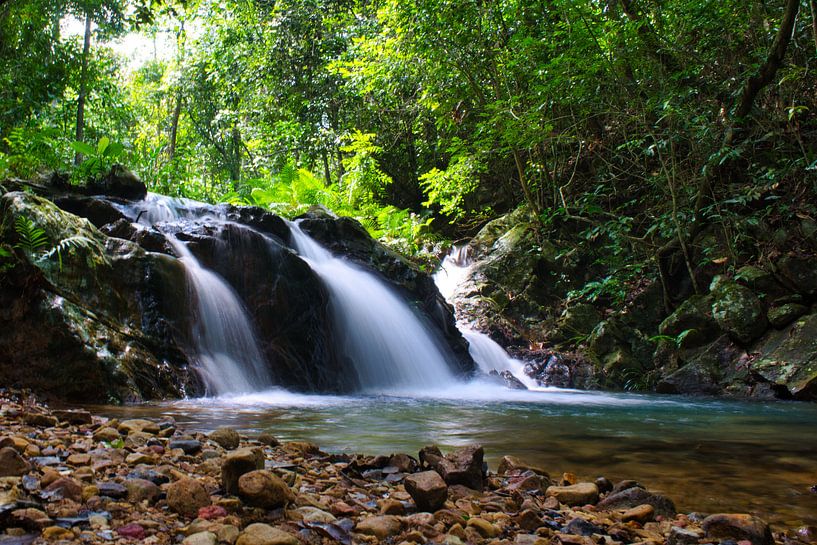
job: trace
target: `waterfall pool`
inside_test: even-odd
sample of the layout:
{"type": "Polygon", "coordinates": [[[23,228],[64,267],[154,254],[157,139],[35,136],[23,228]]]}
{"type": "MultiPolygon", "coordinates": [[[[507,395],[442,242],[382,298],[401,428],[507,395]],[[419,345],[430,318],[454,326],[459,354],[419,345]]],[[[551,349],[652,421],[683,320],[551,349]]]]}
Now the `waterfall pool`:
{"type": "Polygon", "coordinates": [[[751,512],[781,526],[817,525],[817,495],[809,489],[817,483],[817,405],[788,402],[750,403],[708,399],[571,391],[567,390],[511,391],[491,384],[469,383],[421,397],[400,395],[340,396],[305,395],[276,390],[237,397],[208,398],[95,409],[100,414],[117,418],[173,416],[184,429],[206,432],[227,424],[249,435],[267,431],[282,440],[310,440],[330,452],[381,454],[404,452],[415,455],[421,446],[435,444],[448,448],[474,443],[483,444],[492,471],[502,455],[511,454],[545,468],[556,479],[566,470],[588,480],[602,475],[612,480],[636,479],[650,489],[670,496],[682,512],[751,512]]]}

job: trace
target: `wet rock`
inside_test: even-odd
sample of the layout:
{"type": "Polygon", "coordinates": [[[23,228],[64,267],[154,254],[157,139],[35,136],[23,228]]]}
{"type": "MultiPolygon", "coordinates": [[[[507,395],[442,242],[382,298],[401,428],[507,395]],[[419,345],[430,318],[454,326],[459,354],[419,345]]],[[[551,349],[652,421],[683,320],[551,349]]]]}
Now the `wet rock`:
{"type": "Polygon", "coordinates": [[[216,534],[208,531],[199,532],[186,537],[182,542],[182,545],[215,545],[219,542],[216,534]]]}
{"type": "Polygon", "coordinates": [[[768,524],[759,518],[745,514],[714,514],[703,520],[702,527],[707,537],[724,539],[732,539],[738,541],[746,540],[755,545],[772,545],[774,541],[768,524]]]}
{"type": "Polygon", "coordinates": [[[395,454],[390,457],[388,462],[388,466],[396,468],[398,472],[405,473],[414,473],[418,467],[418,461],[406,454],[400,453],[399,454],[395,454]]]}
{"type": "Polygon", "coordinates": [[[528,464],[517,457],[507,455],[502,457],[499,463],[497,473],[501,475],[507,474],[513,471],[517,471],[522,472],[530,470],[548,479],[549,479],[549,474],[542,468],[528,464]]]}
{"type": "Polygon", "coordinates": [[[46,487],[45,492],[55,494],[62,498],[69,499],[78,502],[82,501],[82,487],[76,480],[66,477],[61,477],[46,487]]]}
{"type": "Polygon", "coordinates": [[[53,413],[60,421],[66,422],[72,425],[89,425],[93,422],[91,413],[86,410],[78,410],[54,410],[53,413]]]}
{"type": "Polygon", "coordinates": [[[187,516],[195,516],[200,508],[210,505],[210,497],[203,485],[198,480],[187,478],[183,478],[171,484],[167,490],[167,503],[171,510],[177,513],[187,516]]]}
{"type": "Polygon", "coordinates": [[[256,523],[250,525],[239,535],[235,545],[302,545],[299,540],[287,532],[263,523],[256,523]]]}
{"type": "Polygon", "coordinates": [[[147,188],[137,175],[125,167],[117,164],[113,166],[109,172],[102,178],[98,180],[91,180],[84,188],[84,192],[89,195],[103,195],[113,197],[117,197],[128,200],[139,200],[144,199],[147,194],[147,188]]]}
{"type": "Polygon", "coordinates": [[[654,518],[655,510],[651,504],[643,504],[627,510],[622,515],[622,521],[626,522],[633,521],[643,524],[652,521],[654,518]]]}
{"type": "Polygon", "coordinates": [[[261,470],[255,470],[241,476],[238,481],[238,496],[249,505],[269,509],[282,507],[294,501],[295,497],[286,483],[280,478],[269,471],[261,470]]]}
{"type": "Polygon", "coordinates": [[[669,316],[660,324],[659,329],[660,334],[675,337],[683,334],[684,336],[681,342],[681,348],[691,348],[704,345],[720,335],[720,327],[712,316],[712,298],[708,296],[701,296],[695,295],[685,301],[669,316]]]}
{"type": "Polygon", "coordinates": [[[597,505],[597,509],[607,511],[621,509],[631,509],[640,505],[647,504],[652,506],[656,514],[666,517],[674,517],[676,513],[675,505],[670,499],[664,496],[652,493],[638,486],[634,486],[617,492],[615,490],[597,505]]]}
{"type": "Polygon", "coordinates": [[[0,450],[0,477],[17,477],[26,474],[31,468],[30,464],[12,447],[5,447],[0,450]]]}
{"type": "Polygon", "coordinates": [[[191,455],[200,452],[202,448],[202,444],[198,440],[192,439],[173,439],[168,444],[169,449],[180,449],[186,454],[191,455]]]}
{"type": "Polygon", "coordinates": [[[132,539],[139,540],[143,540],[146,536],[146,532],[144,527],[136,523],[129,523],[129,524],[119,527],[116,531],[119,536],[132,539]]]}
{"type": "Polygon", "coordinates": [[[238,432],[231,428],[226,427],[222,427],[215,430],[208,435],[208,438],[222,447],[227,450],[233,450],[239,447],[240,441],[240,437],[238,432]]]}
{"type": "Polygon", "coordinates": [[[238,483],[241,476],[252,471],[259,470],[264,468],[264,460],[263,453],[260,449],[242,448],[229,453],[226,457],[222,465],[222,483],[226,492],[233,495],[237,495],[239,490],[238,483]]]}
{"type": "Polygon", "coordinates": [[[759,299],[752,291],[732,281],[718,277],[713,281],[712,294],[714,299],[712,307],[712,315],[719,326],[738,342],[746,344],[757,338],[765,332],[768,323],[766,315],[759,299]]]}
{"type": "Polygon", "coordinates": [[[817,267],[813,258],[809,258],[787,255],[779,259],[775,264],[775,273],[784,285],[796,292],[808,296],[812,296],[817,295],[817,267]]]}
{"type": "Polygon", "coordinates": [[[134,433],[145,433],[151,435],[157,435],[161,430],[160,426],[155,422],[144,419],[130,419],[121,422],[117,428],[120,433],[127,435],[134,433]]]}
{"type": "Polygon", "coordinates": [[[158,498],[161,492],[158,486],[149,480],[141,479],[127,479],[124,484],[127,490],[127,497],[130,502],[138,503],[144,501],[151,503],[155,502],[158,498]]]}
{"type": "Polygon", "coordinates": [[[24,416],[24,422],[32,426],[47,427],[53,427],[57,425],[58,421],[56,417],[49,415],[37,413],[29,413],[24,416]]]}
{"type": "Polygon", "coordinates": [[[448,487],[442,477],[435,471],[425,471],[405,477],[404,483],[406,490],[411,496],[415,503],[419,511],[427,511],[432,512],[442,508],[447,498],[448,487]]]}
{"type": "Polygon", "coordinates": [[[362,519],[355,525],[355,531],[361,534],[374,536],[382,540],[399,533],[402,526],[399,518],[391,515],[383,515],[379,516],[374,516],[362,519]]]}
{"type": "Polygon", "coordinates": [[[563,532],[570,534],[584,536],[590,536],[594,534],[598,534],[602,535],[605,534],[604,530],[584,519],[580,517],[577,517],[572,520],[564,527],[563,532]]]}
{"type": "Polygon", "coordinates": [[[761,355],[751,363],[751,370],[767,381],[786,390],[792,397],[805,400],[817,400],[817,312],[800,318],[783,330],[771,332],[752,347],[752,352],[757,352],[761,355]]]}
{"type": "Polygon", "coordinates": [[[128,490],[124,485],[113,482],[102,482],[97,484],[97,491],[100,496],[106,496],[115,499],[120,499],[125,498],[128,494],[128,490]]]}
{"type": "Polygon", "coordinates": [[[100,441],[109,443],[117,440],[121,439],[121,435],[118,430],[108,427],[103,427],[94,432],[93,437],[95,441],[100,441]]]}
{"type": "Polygon", "coordinates": [[[575,485],[565,486],[552,486],[547,488],[546,495],[554,497],[561,503],[572,506],[589,504],[593,504],[597,502],[599,497],[599,491],[597,486],[593,483],[580,483],[575,485]]]}
{"type": "Polygon", "coordinates": [[[674,526],[673,526],[667,539],[667,545],[698,545],[701,539],[704,535],[702,531],[674,526]]]}
{"type": "Polygon", "coordinates": [[[804,315],[807,314],[809,309],[805,305],[794,303],[788,303],[769,309],[767,313],[769,322],[774,328],[782,329],[804,315]]]}
{"type": "Polygon", "coordinates": [[[275,447],[279,445],[280,441],[273,435],[269,433],[261,433],[257,439],[261,444],[266,445],[271,447],[275,447]]]}
{"type": "Polygon", "coordinates": [[[468,519],[467,526],[468,528],[472,528],[476,530],[478,534],[484,538],[495,538],[500,532],[498,528],[483,518],[477,517],[473,517],[468,519]]]}
{"type": "Polygon", "coordinates": [[[598,477],[594,482],[599,490],[600,493],[603,494],[607,493],[613,490],[613,485],[610,480],[604,477],[598,477]]]}
{"type": "Polygon", "coordinates": [[[421,462],[439,473],[448,485],[460,484],[476,490],[483,490],[483,460],[484,452],[482,446],[474,445],[458,449],[443,457],[437,447],[426,447],[419,452],[421,462]]]}

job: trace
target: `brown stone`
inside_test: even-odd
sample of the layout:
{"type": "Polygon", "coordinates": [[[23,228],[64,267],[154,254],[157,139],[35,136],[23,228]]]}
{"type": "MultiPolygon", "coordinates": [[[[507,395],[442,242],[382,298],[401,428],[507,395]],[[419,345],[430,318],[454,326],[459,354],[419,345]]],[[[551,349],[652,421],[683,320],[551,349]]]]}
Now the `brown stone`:
{"type": "Polygon", "coordinates": [[[198,480],[187,478],[183,478],[169,485],[167,492],[167,503],[171,510],[180,514],[188,516],[196,516],[200,508],[211,504],[210,497],[203,485],[198,480]]]}
{"type": "Polygon", "coordinates": [[[103,441],[109,443],[116,440],[121,439],[121,435],[116,429],[109,427],[102,427],[94,432],[93,437],[94,441],[103,441]]]}
{"type": "Polygon", "coordinates": [[[643,524],[651,521],[654,519],[655,511],[652,505],[648,504],[642,504],[628,510],[622,514],[622,521],[626,522],[633,521],[643,524]]]}
{"type": "Polygon", "coordinates": [[[0,450],[0,477],[18,477],[27,473],[31,468],[30,464],[12,447],[5,447],[0,450]]]}
{"type": "Polygon", "coordinates": [[[135,503],[146,501],[153,504],[158,498],[161,491],[157,485],[150,481],[143,479],[133,478],[135,479],[129,479],[124,482],[124,485],[127,490],[128,501],[135,503]]]}
{"type": "Polygon", "coordinates": [[[208,438],[226,450],[233,450],[239,447],[240,441],[240,437],[237,431],[228,427],[220,427],[209,434],[208,438]]]}
{"type": "Polygon", "coordinates": [[[426,471],[410,475],[405,478],[404,483],[406,490],[411,496],[417,506],[418,511],[427,511],[432,512],[442,508],[447,498],[448,487],[442,477],[435,471],[426,471]]]}
{"type": "Polygon", "coordinates": [[[391,515],[382,515],[365,518],[359,521],[355,527],[355,531],[362,534],[375,536],[377,538],[383,540],[400,532],[402,526],[399,518],[391,515]]]}
{"type": "Polygon", "coordinates": [[[750,542],[754,545],[772,545],[774,541],[768,524],[761,519],[747,514],[714,514],[703,520],[702,527],[707,537],[731,539],[737,541],[745,540],[750,542]]]}
{"type": "Polygon", "coordinates": [[[54,416],[58,418],[59,421],[66,422],[72,425],[90,425],[93,421],[91,413],[86,410],[55,410],[53,412],[54,416]]]}
{"type": "Polygon", "coordinates": [[[56,417],[49,415],[38,413],[27,413],[23,419],[25,423],[32,426],[45,427],[53,427],[57,425],[58,421],[56,417]]]}
{"type": "Polygon", "coordinates": [[[598,501],[599,493],[597,486],[593,483],[580,483],[575,485],[565,486],[552,486],[546,489],[546,496],[554,497],[561,503],[572,506],[589,504],[593,504],[598,501]]]}
{"type": "Polygon", "coordinates": [[[283,507],[294,500],[295,496],[287,485],[281,478],[266,470],[255,470],[240,476],[238,483],[238,495],[248,505],[269,509],[283,507]]]}
{"type": "Polygon", "coordinates": [[[266,524],[260,523],[248,525],[238,537],[234,545],[301,545],[301,542],[294,536],[284,531],[266,524]]]}
{"type": "Polygon", "coordinates": [[[57,526],[51,526],[43,529],[42,534],[43,539],[48,541],[65,540],[73,540],[75,536],[71,530],[57,526]]]}
{"type": "Polygon", "coordinates": [[[82,485],[73,479],[66,477],[61,477],[47,486],[45,490],[46,492],[57,493],[63,498],[72,500],[78,502],[82,501],[82,485]]]}
{"type": "Polygon", "coordinates": [[[497,472],[498,474],[503,475],[507,474],[513,471],[518,471],[522,472],[530,470],[544,477],[549,480],[549,474],[543,469],[526,463],[517,457],[505,455],[500,461],[497,472]]]}
{"type": "Polygon", "coordinates": [[[259,448],[242,448],[229,453],[226,457],[222,465],[222,483],[225,490],[228,494],[238,495],[238,481],[241,476],[252,471],[259,470],[264,468],[264,460],[263,451],[259,448]]]}
{"type": "Polygon", "coordinates": [[[486,520],[479,517],[473,517],[468,520],[467,525],[468,528],[473,528],[484,538],[494,538],[501,532],[492,524],[486,520]]]}

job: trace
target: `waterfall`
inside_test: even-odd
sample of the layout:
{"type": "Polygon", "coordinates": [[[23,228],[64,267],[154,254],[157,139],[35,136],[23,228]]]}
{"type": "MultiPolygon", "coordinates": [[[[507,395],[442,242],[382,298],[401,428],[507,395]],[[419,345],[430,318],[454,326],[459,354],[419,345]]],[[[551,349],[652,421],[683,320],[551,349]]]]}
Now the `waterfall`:
{"type": "MultiPolygon", "coordinates": [[[[166,234],[165,238],[184,265],[193,315],[192,339],[194,347],[194,365],[204,382],[208,394],[220,395],[253,392],[271,385],[266,361],[259,346],[253,325],[237,294],[221,276],[203,267],[185,244],[173,235],[166,234]]],[[[158,224],[171,222],[186,218],[207,218],[212,221],[223,223],[223,219],[212,214],[204,204],[185,199],[175,199],[151,194],[144,201],[119,207],[134,222],[160,229],[158,224]]]]}
{"type": "MultiPolygon", "coordinates": [[[[524,373],[524,363],[511,357],[501,346],[484,333],[471,329],[458,321],[458,328],[469,344],[469,353],[482,372],[487,374],[493,371],[499,372],[508,371],[523,384],[530,389],[537,388],[537,383],[524,373]]],[[[452,304],[456,290],[467,277],[472,263],[471,248],[467,245],[453,247],[450,252],[444,259],[440,268],[434,276],[434,280],[441,294],[452,304]]]]}
{"type": "Polygon", "coordinates": [[[342,353],[352,360],[363,390],[379,392],[398,389],[413,391],[435,389],[453,384],[455,380],[448,363],[453,357],[400,296],[373,274],[343,259],[334,256],[305,233],[295,222],[291,227],[293,239],[299,253],[322,279],[328,289],[337,336],[342,353]]]}

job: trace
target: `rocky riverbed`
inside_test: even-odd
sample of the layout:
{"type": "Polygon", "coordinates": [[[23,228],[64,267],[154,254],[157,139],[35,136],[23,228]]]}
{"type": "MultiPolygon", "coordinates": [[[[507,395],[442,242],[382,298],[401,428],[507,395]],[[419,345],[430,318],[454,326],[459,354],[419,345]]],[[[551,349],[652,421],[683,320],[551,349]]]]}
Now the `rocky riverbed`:
{"type": "Polygon", "coordinates": [[[20,392],[0,392],[0,545],[44,542],[273,545],[379,543],[610,545],[630,543],[684,545],[706,544],[753,545],[817,543],[817,534],[812,527],[773,532],[765,522],[748,514],[678,514],[671,499],[651,492],[632,480],[613,483],[602,477],[592,482],[580,482],[571,474],[551,475],[514,457],[504,456],[495,472],[487,470],[481,447],[474,445],[443,454],[433,445],[422,449],[417,456],[399,453],[389,456],[333,455],[308,442],[280,442],[269,433],[249,438],[230,428],[220,428],[209,434],[187,434],[171,419],[108,420],[83,410],[51,410],[20,392]]]}

